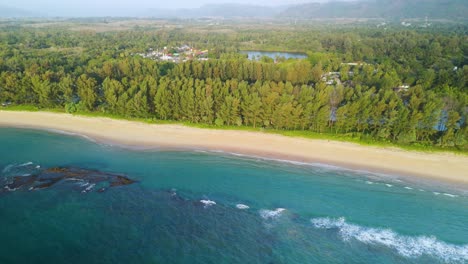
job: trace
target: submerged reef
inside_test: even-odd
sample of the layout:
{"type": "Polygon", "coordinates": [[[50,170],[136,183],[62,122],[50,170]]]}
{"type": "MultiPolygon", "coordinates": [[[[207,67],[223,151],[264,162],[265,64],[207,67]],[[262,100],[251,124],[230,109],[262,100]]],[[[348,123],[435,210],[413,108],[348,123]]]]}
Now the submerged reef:
{"type": "Polygon", "coordinates": [[[121,186],[130,185],[136,182],[136,181],[122,175],[115,174],[94,170],[72,167],[52,167],[54,168],[42,169],[37,169],[26,174],[6,177],[1,186],[0,192],[10,192],[18,190],[33,191],[45,189],[57,186],[65,186],[72,181],[75,184],[69,185],[75,190],[83,193],[87,193],[97,189],[97,192],[103,192],[110,188],[121,186]]]}

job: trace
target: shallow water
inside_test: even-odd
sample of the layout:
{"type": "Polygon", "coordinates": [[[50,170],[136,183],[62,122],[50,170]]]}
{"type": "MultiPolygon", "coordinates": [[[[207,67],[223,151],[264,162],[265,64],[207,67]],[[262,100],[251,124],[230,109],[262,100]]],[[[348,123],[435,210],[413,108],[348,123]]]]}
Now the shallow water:
{"type": "Polygon", "coordinates": [[[14,176],[29,174],[31,168],[46,168],[68,166],[120,174],[139,181],[135,184],[112,188],[103,193],[93,190],[84,194],[65,184],[38,191],[21,190],[0,192],[0,263],[468,263],[468,199],[465,190],[454,190],[426,183],[409,183],[401,177],[380,175],[341,169],[332,166],[296,164],[200,151],[187,152],[163,151],[134,151],[106,145],[100,145],[83,138],[32,130],[0,128],[0,185],[14,176]]]}

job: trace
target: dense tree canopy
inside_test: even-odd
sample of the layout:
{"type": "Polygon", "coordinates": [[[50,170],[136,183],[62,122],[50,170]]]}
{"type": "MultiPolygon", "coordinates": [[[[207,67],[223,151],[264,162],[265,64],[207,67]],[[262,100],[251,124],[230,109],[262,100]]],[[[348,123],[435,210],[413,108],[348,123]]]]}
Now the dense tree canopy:
{"type": "Polygon", "coordinates": [[[389,30],[385,32],[367,27],[323,29],[306,26],[285,29],[278,25],[278,30],[238,29],[228,35],[221,30],[193,32],[193,30],[157,29],[101,33],[50,28],[2,27],[0,34],[0,103],[31,104],[46,108],[64,108],[68,111],[97,111],[125,116],[221,125],[229,125],[348,134],[400,143],[434,145],[468,148],[467,116],[468,112],[468,38],[464,31],[452,30],[389,30]],[[146,59],[133,54],[151,47],[177,45],[187,43],[211,50],[208,61],[193,60],[177,64],[146,59]],[[275,45],[278,49],[308,52],[308,60],[265,59],[253,62],[237,52],[241,48],[274,49],[275,45]]]}

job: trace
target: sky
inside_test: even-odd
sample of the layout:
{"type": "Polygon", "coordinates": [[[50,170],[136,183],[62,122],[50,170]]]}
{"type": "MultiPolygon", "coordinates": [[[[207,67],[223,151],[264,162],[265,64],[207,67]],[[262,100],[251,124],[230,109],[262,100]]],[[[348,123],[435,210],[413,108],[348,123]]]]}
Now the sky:
{"type": "Polygon", "coordinates": [[[308,2],[322,2],[327,0],[236,0],[227,1],[205,0],[169,0],[165,1],[161,0],[13,0],[0,0],[0,5],[31,10],[42,10],[46,8],[54,9],[61,8],[79,9],[90,8],[129,8],[133,9],[137,7],[142,8],[192,8],[199,7],[205,4],[225,2],[244,4],[269,5],[286,5],[303,3],[308,2]]]}
{"type": "Polygon", "coordinates": [[[283,6],[313,2],[342,1],[356,1],[354,0],[0,0],[0,16],[9,16],[12,11],[6,11],[10,8],[16,8],[25,11],[31,16],[50,16],[81,17],[116,16],[144,16],[152,13],[151,9],[169,9],[188,8],[186,9],[196,8],[208,4],[230,3],[271,6],[283,6]],[[2,6],[7,8],[2,12],[2,6]]]}

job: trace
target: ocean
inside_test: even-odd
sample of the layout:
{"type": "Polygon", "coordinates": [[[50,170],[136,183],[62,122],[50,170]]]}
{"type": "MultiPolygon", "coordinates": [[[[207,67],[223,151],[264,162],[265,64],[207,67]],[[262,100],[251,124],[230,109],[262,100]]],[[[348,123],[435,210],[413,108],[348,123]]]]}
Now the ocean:
{"type": "Polygon", "coordinates": [[[0,263],[201,263],[468,263],[468,190],[395,175],[383,175],[362,171],[355,171],[323,164],[305,164],[251,157],[220,152],[197,151],[137,150],[97,143],[84,137],[27,129],[0,128],[0,259],[0,263]],[[56,178],[62,173],[68,173],[66,178],[56,178]],[[112,184],[117,181],[124,184],[112,184]]]}

